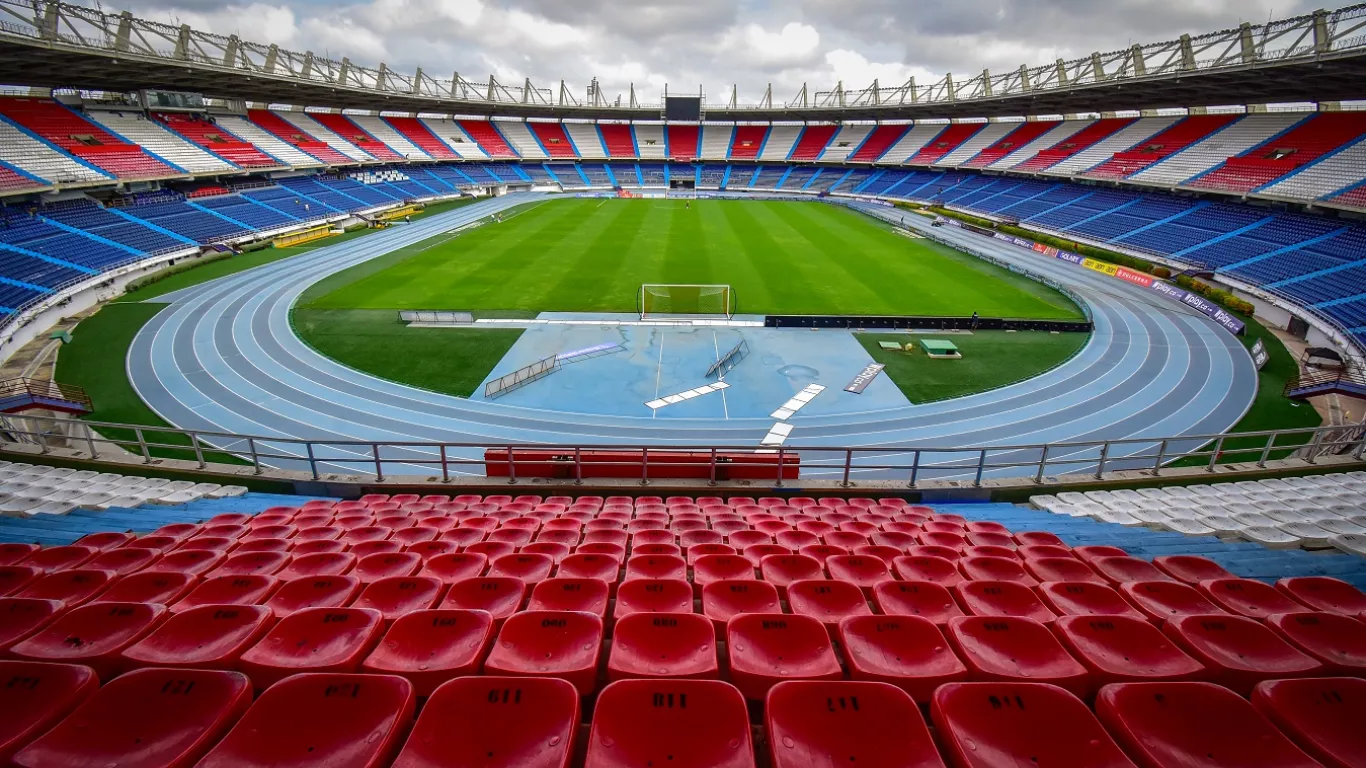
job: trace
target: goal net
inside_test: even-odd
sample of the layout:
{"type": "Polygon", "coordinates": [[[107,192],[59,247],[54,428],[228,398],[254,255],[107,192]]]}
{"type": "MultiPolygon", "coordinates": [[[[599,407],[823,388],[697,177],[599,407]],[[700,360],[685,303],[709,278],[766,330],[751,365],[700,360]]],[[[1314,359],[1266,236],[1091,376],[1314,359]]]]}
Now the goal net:
{"type": "Polygon", "coordinates": [[[638,302],[641,319],[694,318],[727,319],[734,314],[734,300],[732,288],[727,285],[673,284],[644,284],[641,288],[638,302]]]}

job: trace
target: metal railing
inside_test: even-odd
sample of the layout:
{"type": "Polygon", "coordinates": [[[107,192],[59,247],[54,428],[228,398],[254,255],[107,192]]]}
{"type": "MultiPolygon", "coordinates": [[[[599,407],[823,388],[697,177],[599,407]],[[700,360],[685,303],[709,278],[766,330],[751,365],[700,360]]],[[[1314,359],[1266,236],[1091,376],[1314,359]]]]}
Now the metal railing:
{"type": "Polygon", "coordinates": [[[1312,465],[1326,454],[1362,460],[1365,424],[1237,433],[1061,442],[1031,445],[863,447],[841,446],[786,446],[760,452],[756,445],[558,445],[497,442],[395,442],[308,440],[32,416],[12,416],[4,421],[0,453],[13,444],[38,445],[45,454],[56,448],[77,451],[92,459],[140,459],[147,465],[164,458],[189,461],[206,470],[211,463],[249,465],[258,476],[270,470],[303,472],[315,480],[362,476],[380,481],[394,477],[419,478],[419,482],[451,482],[461,477],[492,478],[512,485],[537,477],[577,483],[602,478],[637,479],[642,486],[661,479],[693,479],[715,484],[744,474],[752,483],[793,484],[790,460],[799,461],[801,481],[827,481],[847,487],[860,479],[914,488],[932,481],[953,481],[956,485],[978,487],[991,480],[1010,479],[1039,483],[1050,477],[1090,475],[1100,479],[1109,471],[1142,471],[1158,477],[1173,464],[1202,467],[1212,474],[1220,464],[1238,462],[1266,468],[1268,462],[1294,456],[1312,465]]]}

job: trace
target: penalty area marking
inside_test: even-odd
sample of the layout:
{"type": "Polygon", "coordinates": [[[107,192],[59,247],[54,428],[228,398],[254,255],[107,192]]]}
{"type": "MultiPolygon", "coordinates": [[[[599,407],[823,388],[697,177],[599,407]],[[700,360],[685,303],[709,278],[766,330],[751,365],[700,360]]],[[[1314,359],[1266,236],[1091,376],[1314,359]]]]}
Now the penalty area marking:
{"type": "Polygon", "coordinates": [[[724,382],[716,382],[679,393],[670,395],[654,400],[645,403],[645,406],[655,410],[674,404],[715,392],[721,391],[731,386],[724,382]]]}
{"type": "Polygon", "coordinates": [[[809,402],[826,389],[823,385],[811,384],[806,387],[789,400],[780,408],[772,413],[770,417],[780,421],[784,421],[806,406],[809,402]]]}

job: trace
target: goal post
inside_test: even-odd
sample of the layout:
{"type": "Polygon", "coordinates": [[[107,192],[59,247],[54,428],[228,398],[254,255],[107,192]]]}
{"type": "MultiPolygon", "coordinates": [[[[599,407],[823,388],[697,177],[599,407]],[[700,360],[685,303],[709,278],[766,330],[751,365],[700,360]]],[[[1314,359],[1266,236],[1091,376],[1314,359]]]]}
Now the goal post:
{"type": "Polygon", "coordinates": [[[728,319],[733,316],[735,308],[733,290],[730,285],[720,284],[642,284],[638,299],[639,314],[642,319],[698,318],[707,319],[728,319]]]}

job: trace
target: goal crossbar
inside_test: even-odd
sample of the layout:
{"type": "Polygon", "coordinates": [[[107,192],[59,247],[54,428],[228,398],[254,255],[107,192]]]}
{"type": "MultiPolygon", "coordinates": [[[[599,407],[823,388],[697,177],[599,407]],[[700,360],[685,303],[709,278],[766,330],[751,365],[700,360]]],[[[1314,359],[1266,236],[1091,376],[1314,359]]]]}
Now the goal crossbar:
{"type": "Polygon", "coordinates": [[[642,319],[698,318],[715,319],[730,319],[734,313],[734,291],[728,284],[642,284],[638,298],[639,312],[642,319]]]}

